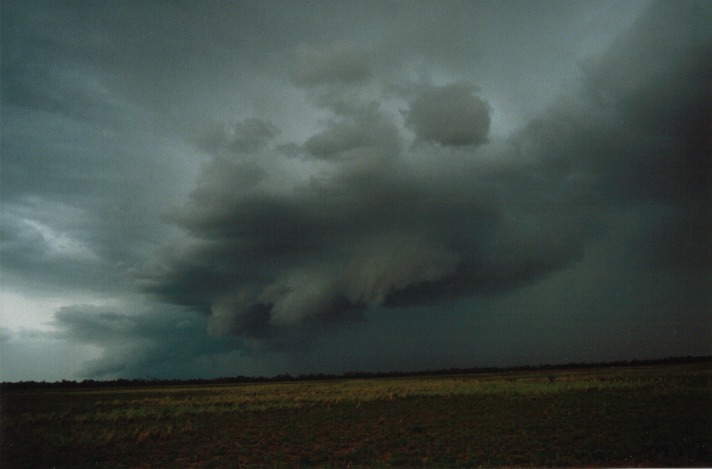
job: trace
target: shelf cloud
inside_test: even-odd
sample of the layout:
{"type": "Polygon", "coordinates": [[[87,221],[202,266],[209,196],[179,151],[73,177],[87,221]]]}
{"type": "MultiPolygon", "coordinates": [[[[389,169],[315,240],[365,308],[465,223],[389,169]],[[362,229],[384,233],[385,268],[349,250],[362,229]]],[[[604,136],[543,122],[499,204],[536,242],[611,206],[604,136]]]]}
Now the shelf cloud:
{"type": "Polygon", "coordinates": [[[2,347],[29,340],[22,330],[43,330],[24,346],[48,340],[91,347],[94,353],[76,373],[86,376],[182,375],[180,362],[192,373],[256,374],[513,364],[526,359],[545,361],[643,358],[665,354],[708,354],[712,260],[712,9],[707,2],[556,2],[537,4],[502,2],[386,4],[356,3],[199,4],[130,3],[119,11],[103,3],[86,6],[20,1],[3,5],[3,123],[2,222],[3,292],[24,306],[5,313],[2,347]]]}

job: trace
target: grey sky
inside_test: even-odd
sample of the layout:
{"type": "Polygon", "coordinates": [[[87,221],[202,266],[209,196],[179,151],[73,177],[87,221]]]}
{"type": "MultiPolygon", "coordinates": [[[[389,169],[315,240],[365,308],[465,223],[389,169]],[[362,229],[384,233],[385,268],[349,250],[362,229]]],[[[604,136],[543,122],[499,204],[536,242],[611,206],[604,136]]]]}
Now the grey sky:
{"type": "Polygon", "coordinates": [[[2,173],[0,356],[3,380],[149,376],[175,377],[403,369],[638,358],[712,353],[712,186],[712,26],[712,8],[708,2],[589,1],[463,2],[48,2],[16,0],[2,4],[2,173]]]}

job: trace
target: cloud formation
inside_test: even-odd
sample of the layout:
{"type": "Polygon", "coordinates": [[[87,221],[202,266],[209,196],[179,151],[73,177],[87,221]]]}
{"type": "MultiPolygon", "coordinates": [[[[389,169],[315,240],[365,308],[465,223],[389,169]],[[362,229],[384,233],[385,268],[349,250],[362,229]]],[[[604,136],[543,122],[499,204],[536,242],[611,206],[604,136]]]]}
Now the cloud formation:
{"type": "Polygon", "coordinates": [[[296,84],[307,86],[338,83],[349,84],[355,84],[367,82],[371,75],[370,61],[368,54],[361,50],[355,44],[341,43],[337,42],[326,46],[316,47],[303,44],[298,47],[295,54],[295,62],[293,79],[296,84]]]}
{"type": "Polygon", "coordinates": [[[95,376],[179,375],[180,363],[211,364],[229,374],[334,370],[468,366],[477,361],[597,359],[710,351],[702,339],[712,306],[707,287],[712,281],[712,107],[712,9],[705,1],[641,2],[498,2],[379,4],[354,2],[195,4],[129,3],[124,7],[9,1],[2,6],[2,224],[3,291],[42,312],[15,313],[3,343],[17,344],[34,314],[59,332],[52,338],[104,351],[83,373],[95,376]]]}
{"type": "Polygon", "coordinates": [[[662,16],[671,29],[684,20],[669,15],[693,16],[695,10],[659,5],[640,20],[634,31],[591,68],[579,97],[561,103],[500,146],[487,146],[491,110],[472,85],[459,82],[428,88],[416,94],[403,113],[404,121],[372,104],[367,112],[343,110],[322,130],[309,137],[296,155],[274,145],[259,150],[233,147],[233,154],[212,157],[179,222],[196,240],[183,255],[163,261],[166,269],[159,274],[147,274],[147,290],[169,301],[209,309],[211,331],[268,340],[273,331],[317,321],[359,320],[368,309],[435,304],[475,295],[503,295],[578,262],[591,242],[605,234],[610,219],[605,213],[609,205],[664,203],[674,215],[657,230],[660,234],[646,242],[649,250],[642,256],[665,265],[664,259],[698,259],[693,266],[710,257],[709,216],[702,209],[710,194],[710,146],[701,129],[711,128],[708,100],[710,83],[703,73],[710,38],[702,24],[678,39],[672,51],[658,25],[662,16]],[[634,77],[621,71],[621,64],[640,55],[651,57],[633,67],[634,77]],[[409,146],[402,125],[415,131],[416,141],[409,146]],[[687,239],[679,249],[670,240],[677,237],[687,239]]]}
{"type": "Polygon", "coordinates": [[[456,83],[426,90],[418,95],[411,104],[406,114],[406,125],[414,130],[419,139],[436,142],[443,145],[461,146],[472,145],[480,145],[487,142],[490,123],[489,107],[486,102],[474,95],[475,87],[465,83],[456,83]]]}
{"type": "MultiPolygon", "coordinates": [[[[494,163],[447,153],[437,158],[449,159],[454,168],[439,177],[407,160],[408,155],[399,153],[394,130],[382,139],[353,139],[359,128],[339,123],[307,140],[305,147],[311,151],[298,162],[300,167],[313,165],[312,154],[321,162],[325,154],[349,154],[349,158],[330,160],[322,169],[307,178],[288,177],[278,165],[294,165],[293,155],[280,155],[278,149],[266,149],[270,156],[260,155],[271,167],[247,172],[245,165],[260,164],[248,155],[236,154],[231,160],[217,156],[206,167],[200,183],[179,221],[197,240],[184,256],[162,261],[166,267],[157,275],[148,274],[148,291],[183,305],[210,307],[213,332],[268,336],[270,326],[298,325],[311,319],[324,320],[359,317],[361,309],[458,298],[464,295],[502,291],[527,283],[580,257],[586,237],[592,235],[579,223],[566,227],[580,216],[564,196],[555,203],[549,181],[531,181],[524,175],[512,176],[527,168],[511,160],[494,163]],[[565,223],[549,212],[555,206],[559,215],[568,214],[565,223]],[[261,174],[259,182],[247,175],[261,174]]],[[[382,121],[385,128],[394,127],[383,114],[363,125],[382,121]]]]}
{"type": "MultiPolygon", "coordinates": [[[[100,356],[84,363],[78,374],[83,377],[111,378],[116,376],[151,377],[181,377],[190,378],[205,375],[206,370],[200,367],[217,367],[211,372],[219,372],[219,363],[215,361],[215,356],[233,351],[235,346],[228,341],[221,341],[205,336],[205,320],[189,312],[178,309],[171,310],[165,308],[159,311],[142,311],[139,305],[122,305],[118,307],[76,304],[60,308],[55,315],[56,332],[51,334],[54,338],[68,341],[74,344],[82,344],[100,348],[103,352],[100,356]]],[[[234,356],[235,361],[239,361],[239,356],[234,356]]]]}

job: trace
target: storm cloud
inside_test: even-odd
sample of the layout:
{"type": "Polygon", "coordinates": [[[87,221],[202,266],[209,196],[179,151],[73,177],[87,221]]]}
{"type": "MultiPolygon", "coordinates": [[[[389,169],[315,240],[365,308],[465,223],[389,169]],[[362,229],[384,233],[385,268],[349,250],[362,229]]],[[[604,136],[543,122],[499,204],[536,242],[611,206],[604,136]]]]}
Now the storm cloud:
{"type": "Polygon", "coordinates": [[[474,295],[503,295],[580,261],[588,245],[608,231],[610,207],[634,207],[659,204],[649,217],[672,213],[638,251],[639,257],[663,266],[707,264],[711,250],[709,233],[710,153],[708,130],[712,128],[708,54],[712,37],[694,8],[661,4],[651,10],[599,60],[592,63],[581,88],[499,146],[486,147],[490,120],[490,106],[476,95],[477,87],[460,82],[427,88],[402,103],[402,117],[386,111],[375,104],[362,103],[368,112],[339,113],[324,129],[307,138],[300,152],[286,152],[274,144],[257,154],[237,149],[232,154],[212,157],[178,222],[197,240],[185,256],[170,261],[161,275],[150,275],[148,291],[172,302],[210,308],[211,331],[269,339],[271,328],[296,327],[306,322],[361,319],[364,309],[436,304],[474,295]],[[216,259],[200,274],[210,279],[208,288],[180,283],[194,274],[193,266],[206,259],[216,259]],[[659,24],[663,17],[665,26],[677,31],[681,24],[688,25],[672,46],[659,24]],[[416,139],[409,143],[403,128],[413,129],[416,139]],[[190,289],[190,301],[175,292],[190,289]],[[626,74],[630,61],[640,61],[626,74]]]}
{"type": "Polygon", "coordinates": [[[359,50],[355,45],[344,43],[335,43],[320,47],[311,47],[303,44],[295,51],[294,82],[299,85],[311,86],[320,84],[341,83],[347,84],[365,82],[370,78],[371,72],[368,54],[359,50]]]}
{"type": "Polygon", "coordinates": [[[397,130],[394,117],[374,110],[370,119],[350,116],[305,141],[306,152],[297,155],[280,153],[280,148],[265,148],[259,155],[238,153],[216,156],[207,165],[186,209],[177,220],[196,240],[185,256],[170,260],[160,275],[147,275],[148,291],[185,305],[183,294],[174,292],[190,291],[192,306],[210,305],[213,331],[265,335],[269,326],[297,325],[313,317],[327,320],[359,317],[358,311],[378,306],[449,300],[476,293],[489,294],[508,290],[534,280],[579,258],[587,238],[594,235],[593,215],[569,202],[568,189],[546,174],[532,179],[525,174],[531,162],[518,162],[514,156],[480,157],[476,154],[428,154],[438,165],[447,160],[441,174],[433,173],[431,165],[411,156],[397,130]],[[212,259],[201,275],[208,280],[204,290],[198,284],[182,285],[182,279],[195,277],[195,267],[208,259],[212,259]],[[379,132],[370,131],[378,122],[379,132]]]}
{"type": "Polygon", "coordinates": [[[406,125],[414,130],[418,138],[427,141],[432,141],[445,145],[461,146],[468,145],[479,145],[487,142],[490,123],[489,109],[487,103],[473,94],[476,88],[464,83],[457,83],[424,91],[412,102],[406,115],[406,125]]]}
{"type": "MultiPolygon", "coordinates": [[[[212,362],[214,373],[269,373],[464,366],[521,362],[541,350],[532,360],[611,359],[708,352],[712,274],[712,9],[707,2],[551,2],[394,3],[340,2],[201,4],[130,3],[119,11],[104,4],[68,5],[10,2],[3,6],[3,100],[2,245],[4,289],[15,297],[56,306],[41,324],[54,330],[51,338],[103,350],[77,371],[84,376],[185,376],[212,362]]],[[[23,312],[14,309],[5,344],[19,341],[23,312]]]]}

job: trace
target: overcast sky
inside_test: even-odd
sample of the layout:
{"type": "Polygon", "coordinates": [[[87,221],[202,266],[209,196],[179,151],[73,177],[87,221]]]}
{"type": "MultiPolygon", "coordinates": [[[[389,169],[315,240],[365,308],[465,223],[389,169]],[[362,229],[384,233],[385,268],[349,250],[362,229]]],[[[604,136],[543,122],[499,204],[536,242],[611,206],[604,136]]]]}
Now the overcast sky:
{"type": "Polygon", "coordinates": [[[174,378],[402,370],[636,359],[712,353],[712,3],[706,1],[441,1],[69,2],[8,0],[1,2],[2,95],[0,379],[7,381],[134,377],[174,378]]]}

